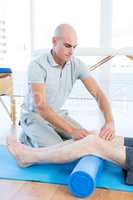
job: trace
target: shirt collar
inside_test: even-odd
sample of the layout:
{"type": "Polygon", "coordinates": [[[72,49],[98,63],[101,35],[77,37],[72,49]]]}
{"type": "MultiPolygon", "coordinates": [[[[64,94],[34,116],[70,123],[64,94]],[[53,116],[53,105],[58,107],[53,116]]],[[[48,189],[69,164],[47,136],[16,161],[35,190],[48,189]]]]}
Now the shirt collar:
{"type": "MultiPolygon", "coordinates": [[[[56,63],[51,52],[51,50],[50,50],[47,56],[48,64],[49,62],[50,66],[55,67],[59,67],[59,64],[56,63]]],[[[70,59],[69,61],[64,65],[69,65],[70,63],[70,59]]]]}

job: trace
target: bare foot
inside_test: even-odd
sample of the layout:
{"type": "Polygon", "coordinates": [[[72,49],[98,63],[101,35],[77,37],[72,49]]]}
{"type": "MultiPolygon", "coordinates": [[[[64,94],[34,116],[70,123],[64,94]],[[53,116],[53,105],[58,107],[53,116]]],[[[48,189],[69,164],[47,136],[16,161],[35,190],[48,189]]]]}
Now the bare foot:
{"type": "Polygon", "coordinates": [[[36,152],[31,148],[17,141],[16,137],[13,135],[11,135],[7,137],[7,146],[9,151],[13,156],[15,158],[17,162],[20,167],[26,167],[30,166],[35,163],[36,152]]]}

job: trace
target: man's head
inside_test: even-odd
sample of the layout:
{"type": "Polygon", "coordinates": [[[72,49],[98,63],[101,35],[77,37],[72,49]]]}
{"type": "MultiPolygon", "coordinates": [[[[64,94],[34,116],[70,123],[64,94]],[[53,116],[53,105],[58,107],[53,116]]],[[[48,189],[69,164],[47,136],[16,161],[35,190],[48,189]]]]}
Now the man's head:
{"type": "Polygon", "coordinates": [[[68,61],[73,54],[75,49],[77,45],[77,36],[76,32],[72,26],[68,24],[60,24],[55,30],[54,35],[52,39],[53,47],[53,51],[56,58],[56,61],[59,62],[64,63],[68,61]]]}

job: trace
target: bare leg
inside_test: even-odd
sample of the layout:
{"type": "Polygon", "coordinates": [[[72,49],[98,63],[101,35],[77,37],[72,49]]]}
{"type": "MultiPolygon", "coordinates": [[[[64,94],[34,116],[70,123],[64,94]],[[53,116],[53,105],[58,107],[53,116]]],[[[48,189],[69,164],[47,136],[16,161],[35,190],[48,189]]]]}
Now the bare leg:
{"type": "Polygon", "coordinates": [[[118,137],[112,141],[106,141],[97,136],[92,134],[80,140],[74,141],[66,141],[56,145],[44,148],[32,148],[22,144],[15,139],[14,137],[9,137],[7,143],[9,150],[16,159],[19,165],[23,167],[24,167],[37,163],[62,163],[71,161],[79,158],[86,155],[90,154],[99,156],[107,160],[110,160],[124,167],[125,161],[125,148],[122,144],[123,140],[122,137],[118,137]],[[116,143],[119,143],[119,141],[121,145],[117,146],[116,143]]]}
{"type": "Polygon", "coordinates": [[[108,141],[104,140],[99,137],[96,138],[95,146],[95,150],[93,154],[103,158],[106,160],[109,160],[118,164],[124,168],[125,164],[126,157],[125,150],[124,142],[124,138],[123,138],[120,136],[116,136],[112,141],[108,141]]]}
{"type": "MultiPolygon", "coordinates": [[[[111,142],[112,145],[117,146],[124,146],[124,138],[121,136],[117,136],[113,138],[111,142]]],[[[93,130],[95,131],[91,131],[91,134],[97,135],[98,136],[99,135],[99,131],[97,130],[93,130]]],[[[117,133],[116,135],[118,135],[117,133]]]]}
{"type": "Polygon", "coordinates": [[[118,136],[114,138],[114,139],[110,142],[116,146],[124,146],[124,138],[122,136],[118,136]]]}
{"type": "Polygon", "coordinates": [[[54,145],[48,146],[50,147],[37,148],[33,148],[21,143],[17,141],[17,137],[15,135],[11,135],[7,137],[7,146],[10,152],[15,158],[19,166],[20,165],[22,167],[26,167],[39,162],[39,160],[38,153],[43,151],[45,150],[46,154],[49,149],[50,149],[56,150],[57,146],[59,148],[66,145],[73,143],[73,139],[67,140],[54,145]]]}

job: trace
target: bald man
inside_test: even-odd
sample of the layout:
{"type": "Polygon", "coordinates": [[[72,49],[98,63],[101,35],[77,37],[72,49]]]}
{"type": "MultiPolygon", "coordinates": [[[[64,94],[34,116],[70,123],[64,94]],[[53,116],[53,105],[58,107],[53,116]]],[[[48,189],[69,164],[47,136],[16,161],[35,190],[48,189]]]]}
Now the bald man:
{"type": "Polygon", "coordinates": [[[113,117],[109,103],[106,97],[96,82],[91,76],[89,72],[88,67],[79,59],[73,56],[74,52],[77,45],[77,36],[76,32],[72,26],[68,24],[60,24],[56,29],[53,36],[52,41],[53,46],[50,52],[46,54],[41,55],[32,61],[29,66],[28,73],[28,93],[23,104],[21,114],[21,126],[23,130],[20,139],[21,142],[30,146],[35,147],[45,147],[57,144],[65,140],[79,140],[85,137],[89,134],[89,131],[82,128],[80,124],[79,124],[69,116],[68,112],[62,109],[63,104],[67,99],[71,91],[76,80],[80,79],[88,90],[96,100],[104,116],[105,120],[105,124],[100,131],[99,136],[106,140],[113,140],[115,130],[113,117]]]}

